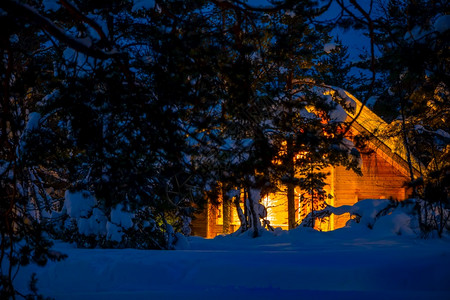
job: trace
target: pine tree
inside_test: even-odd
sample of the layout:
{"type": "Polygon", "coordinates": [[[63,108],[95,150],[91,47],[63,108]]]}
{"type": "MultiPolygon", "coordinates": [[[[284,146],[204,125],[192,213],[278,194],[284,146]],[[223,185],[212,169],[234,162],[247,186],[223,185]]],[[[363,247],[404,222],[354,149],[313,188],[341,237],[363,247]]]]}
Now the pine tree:
{"type": "MultiPolygon", "coordinates": [[[[439,1],[431,3],[424,1],[416,2],[402,2],[395,8],[393,3],[389,3],[387,18],[392,21],[391,25],[397,32],[388,39],[381,41],[384,50],[381,62],[384,70],[388,72],[387,83],[389,90],[383,94],[383,100],[393,99],[398,104],[397,111],[400,120],[392,124],[393,130],[400,130],[406,148],[410,155],[420,160],[424,167],[421,171],[424,181],[424,191],[418,195],[426,200],[425,208],[430,211],[439,211],[438,216],[424,222],[424,228],[434,223],[433,229],[441,236],[450,218],[444,214],[449,204],[449,194],[441,191],[448,189],[448,181],[445,174],[448,169],[448,145],[450,141],[448,133],[448,124],[450,108],[448,104],[448,64],[444,63],[448,58],[448,36],[450,32],[449,28],[440,24],[448,24],[448,8],[444,2],[439,1]],[[407,26],[400,23],[406,21],[407,26]]],[[[411,175],[412,183],[417,178],[411,175]]],[[[425,231],[431,230],[427,227],[425,231]]]]}
{"type": "Polygon", "coordinates": [[[322,72],[324,68],[336,69],[340,66],[334,66],[329,62],[334,59],[333,54],[324,52],[324,45],[329,38],[327,34],[328,27],[320,25],[310,21],[310,17],[321,13],[314,5],[309,7],[305,6],[281,17],[283,19],[274,21],[274,32],[277,42],[273,44],[271,51],[271,60],[276,64],[270,76],[276,80],[277,84],[274,88],[275,95],[272,107],[273,111],[269,118],[272,119],[271,140],[277,149],[272,160],[271,172],[272,186],[276,186],[280,182],[286,184],[288,199],[288,218],[289,228],[294,228],[297,224],[295,212],[295,187],[301,188],[303,196],[308,194],[310,199],[320,200],[321,204],[310,207],[318,210],[324,203],[324,181],[327,175],[326,168],[333,165],[341,164],[358,171],[354,156],[348,154],[351,149],[346,149],[341,145],[344,143],[343,124],[345,118],[336,118],[336,109],[342,109],[341,105],[349,109],[336,93],[331,93],[331,88],[322,84],[324,77],[322,72]]]}
{"type": "MultiPolygon", "coordinates": [[[[448,120],[449,116],[448,95],[448,37],[449,33],[448,22],[448,5],[446,1],[413,1],[394,0],[379,4],[378,11],[383,13],[370,16],[366,24],[372,26],[366,28],[371,38],[371,44],[380,50],[378,57],[372,56],[374,76],[376,73],[379,89],[371,89],[377,99],[373,109],[391,123],[389,132],[379,133],[388,136],[401,136],[402,144],[399,148],[404,148],[410,168],[410,185],[414,188],[416,197],[425,198],[428,211],[439,210],[439,220],[426,221],[428,227],[430,223],[439,224],[433,227],[441,235],[449,219],[445,216],[444,207],[448,207],[449,194],[437,192],[447,189],[448,182],[445,174],[448,167],[448,120]],[[439,203],[435,209],[431,203],[439,203]],[[420,174],[418,179],[417,170],[420,174]]],[[[359,24],[360,20],[351,17],[352,24],[359,24]]]]}
{"type": "Polygon", "coordinates": [[[1,93],[0,166],[0,249],[0,276],[1,298],[15,298],[16,292],[12,283],[17,267],[33,263],[44,265],[49,260],[58,260],[64,258],[60,253],[48,251],[52,244],[45,233],[45,221],[60,196],[56,190],[63,184],[64,179],[51,171],[48,162],[33,151],[37,136],[47,137],[50,133],[41,128],[44,116],[39,113],[38,101],[49,92],[58,80],[54,74],[52,58],[54,52],[42,47],[46,40],[35,27],[25,26],[26,22],[16,14],[11,12],[8,1],[1,4],[9,8],[0,17],[0,22],[5,29],[0,33],[0,45],[2,60],[0,68],[2,87],[1,93]]]}

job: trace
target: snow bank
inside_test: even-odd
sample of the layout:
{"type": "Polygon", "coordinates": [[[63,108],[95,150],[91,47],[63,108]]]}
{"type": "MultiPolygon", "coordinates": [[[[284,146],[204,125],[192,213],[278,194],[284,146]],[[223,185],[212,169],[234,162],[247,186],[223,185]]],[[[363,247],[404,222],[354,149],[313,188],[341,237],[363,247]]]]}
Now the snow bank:
{"type": "Polygon", "coordinates": [[[355,227],[359,225],[372,229],[380,213],[384,210],[390,205],[391,201],[386,199],[368,199],[357,202],[350,208],[350,213],[359,217],[354,221],[349,224],[349,227],[355,227]]]}
{"type": "Polygon", "coordinates": [[[360,217],[352,221],[349,227],[357,227],[358,225],[357,221],[359,218],[359,226],[365,226],[373,230],[373,234],[378,234],[379,236],[396,235],[406,235],[414,237],[418,237],[420,232],[418,221],[413,211],[415,205],[415,201],[407,202],[400,204],[387,199],[378,200],[364,200],[355,204],[353,213],[360,216],[360,217]]]}
{"type": "MultiPolygon", "coordinates": [[[[59,299],[220,299],[293,299],[297,298],[342,299],[450,299],[450,287],[447,282],[450,275],[450,239],[418,239],[414,230],[415,226],[412,211],[414,200],[401,204],[383,199],[369,199],[358,202],[354,206],[328,207],[331,212],[338,214],[349,212],[358,217],[344,228],[329,232],[320,232],[303,226],[291,231],[261,229],[259,238],[253,238],[247,234],[220,236],[210,240],[197,237],[185,237],[177,234],[178,242],[175,251],[122,249],[77,249],[73,245],[57,243],[55,250],[69,255],[63,262],[51,262],[43,268],[32,265],[21,268],[15,281],[16,289],[26,293],[31,273],[37,273],[39,293],[59,299]]],[[[92,206],[92,197],[81,192],[68,192],[66,209],[73,215],[86,215],[84,208],[92,206]]],[[[111,214],[111,220],[122,226],[130,226],[129,220],[132,215],[119,206],[111,214]]],[[[257,191],[253,191],[253,200],[257,200],[257,191]]],[[[94,208],[92,216],[101,216],[94,208]]],[[[101,217],[96,221],[104,222],[101,217]]]]}
{"type": "MultiPolygon", "coordinates": [[[[358,217],[344,228],[329,232],[321,232],[302,227],[290,231],[261,229],[259,238],[253,238],[247,234],[220,236],[210,240],[197,237],[185,237],[177,234],[176,251],[123,249],[78,249],[73,245],[57,242],[54,250],[67,254],[68,258],[61,262],[51,262],[43,268],[33,265],[22,267],[16,278],[15,285],[20,292],[26,292],[31,274],[37,273],[39,293],[59,299],[216,299],[293,299],[297,298],[342,299],[450,299],[450,287],[447,282],[450,275],[450,239],[418,239],[415,230],[416,226],[412,212],[414,201],[409,201],[402,204],[384,199],[369,199],[358,202],[354,206],[328,207],[335,214],[349,212],[358,217]]],[[[84,207],[91,207],[90,196],[81,192],[67,192],[70,212],[74,215],[85,215],[84,207]]],[[[111,220],[122,226],[130,226],[129,220],[133,215],[117,207],[111,214],[111,220]]],[[[101,216],[93,207],[92,216],[101,216]]]]}
{"type": "MultiPolygon", "coordinates": [[[[353,236],[370,234],[371,236],[380,238],[404,235],[416,238],[421,235],[418,216],[415,210],[417,202],[421,200],[412,199],[401,202],[396,202],[386,199],[367,199],[358,202],[352,206],[341,206],[339,207],[327,206],[324,210],[314,212],[314,217],[327,217],[331,215],[342,215],[346,213],[350,214],[351,218],[347,223],[345,227],[335,231],[343,231],[353,236]]],[[[304,219],[304,224],[312,224],[311,214],[304,219]]],[[[298,230],[303,230],[304,227],[300,226],[298,230]]]]}
{"type": "Polygon", "coordinates": [[[403,211],[396,211],[390,215],[385,216],[379,220],[374,228],[375,231],[382,233],[384,232],[399,235],[417,236],[418,232],[418,225],[411,215],[406,213],[403,211]]]}
{"type": "Polygon", "coordinates": [[[245,236],[224,236],[209,240],[197,237],[182,239],[183,244],[189,244],[190,249],[171,251],[156,251],[125,249],[77,249],[67,244],[57,244],[55,249],[69,255],[66,260],[56,263],[52,262],[45,267],[27,266],[18,273],[15,283],[19,290],[26,291],[30,276],[34,271],[38,277],[37,287],[42,294],[60,299],[212,299],[305,299],[450,299],[448,280],[450,273],[450,243],[449,239],[437,240],[419,240],[403,236],[377,238],[369,235],[350,236],[348,231],[322,232],[306,229],[288,232],[282,231],[274,234],[266,231],[258,239],[245,236]]]}

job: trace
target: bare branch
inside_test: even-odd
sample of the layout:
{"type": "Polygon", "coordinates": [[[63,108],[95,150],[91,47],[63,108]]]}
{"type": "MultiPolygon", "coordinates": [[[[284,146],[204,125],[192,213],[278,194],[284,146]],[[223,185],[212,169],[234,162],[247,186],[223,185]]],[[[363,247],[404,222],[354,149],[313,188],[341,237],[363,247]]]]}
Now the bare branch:
{"type": "Polygon", "coordinates": [[[336,1],[343,11],[345,12],[351,17],[358,22],[362,23],[363,24],[367,25],[367,22],[362,19],[361,18],[356,16],[344,3],[343,0],[336,0],[336,1]]]}
{"type": "Polygon", "coordinates": [[[64,7],[73,15],[78,19],[92,27],[98,34],[100,36],[101,40],[105,45],[108,44],[108,40],[106,35],[101,27],[94,21],[89,18],[83,14],[72,4],[68,1],[64,0],[59,0],[62,6],[64,7]]]}
{"type": "Polygon", "coordinates": [[[88,56],[100,59],[117,58],[124,55],[115,51],[105,51],[93,45],[88,45],[81,40],[68,35],[50,20],[42,15],[32,7],[12,0],[2,0],[0,3],[0,8],[4,10],[12,16],[22,19],[34,25],[39,27],[54,37],[61,42],[66,44],[71,48],[88,56]]]}
{"type": "MultiPolygon", "coordinates": [[[[375,62],[375,52],[374,50],[375,42],[374,23],[369,13],[364,10],[359,4],[356,0],[349,0],[350,2],[355,8],[365,19],[365,21],[358,17],[347,8],[344,4],[342,0],[337,0],[337,2],[345,12],[346,12],[353,18],[357,21],[367,25],[368,26],[370,42],[371,61],[370,70],[372,72],[372,76],[371,83],[369,89],[369,95],[371,94],[374,88],[376,79],[375,62]]],[[[369,98],[368,97],[362,101],[362,106],[353,119],[348,125],[345,132],[348,132],[353,124],[360,115],[364,106],[365,106],[369,98]]],[[[371,6],[372,8],[372,1],[371,6]]]]}

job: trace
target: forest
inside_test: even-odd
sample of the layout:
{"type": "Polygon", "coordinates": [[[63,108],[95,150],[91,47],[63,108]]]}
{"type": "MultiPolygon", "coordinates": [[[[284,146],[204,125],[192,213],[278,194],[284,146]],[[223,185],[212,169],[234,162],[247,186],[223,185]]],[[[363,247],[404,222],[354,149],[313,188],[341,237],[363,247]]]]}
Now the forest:
{"type": "Polygon", "coordinates": [[[324,190],[327,167],[340,165],[360,175],[359,150],[374,136],[398,136],[410,167],[410,176],[405,185],[412,190],[413,212],[418,218],[418,236],[422,238],[443,238],[450,231],[450,90],[450,7],[447,0],[272,0],[263,1],[223,0],[1,0],[0,5],[1,96],[0,109],[0,298],[33,297],[15,289],[14,278],[19,266],[64,260],[65,255],[51,249],[55,240],[73,243],[82,248],[175,249],[177,241],[189,235],[192,217],[225,190],[231,201],[243,190],[247,209],[238,211],[241,224],[240,230],[257,239],[266,231],[260,200],[283,182],[293,191],[296,186],[325,204],[327,197],[324,190]],[[368,135],[354,136],[355,146],[346,147],[351,123],[338,113],[344,109],[358,115],[343,91],[351,93],[389,124],[388,128],[368,135]],[[357,33],[367,42],[362,51],[349,48],[334,34],[337,30],[357,33]],[[415,163],[421,175],[412,172],[415,163]]]}

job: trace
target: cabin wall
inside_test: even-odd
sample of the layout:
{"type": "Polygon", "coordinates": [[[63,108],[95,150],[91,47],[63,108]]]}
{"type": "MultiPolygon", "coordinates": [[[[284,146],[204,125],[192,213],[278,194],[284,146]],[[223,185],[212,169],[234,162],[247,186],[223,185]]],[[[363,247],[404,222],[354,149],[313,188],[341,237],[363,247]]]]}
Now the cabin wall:
{"type": "Polygon", "coordinates": [[[207,221],[208,210],[206,207],[204,210],[199,213],[195,214],[190,226],[191,228],[191,235],[196,236],[204,237],[207,238],[208,236],[208,219],[207,221]]]}
{"type": "MultiPolygon", "coordinates": [[[[281,228],[287,230],[289,226],[288,225],[287,194],[287,190],[286,186],[280,186],[280,191],[277,193],[272,193],[263,198],[261,202],[266,207],[267,213],[267,219],[272,227],[277,228],[281,228]]],[[[296,196],[296,206],[298,206],[298,201],[296,196]]]]}
{"type": "MultiPolygon", "coordinates": [[[[235,231],[241,226],[234,202],[229,202],[224,204],[220,195],[217,203],[213,205],[210,201],[206,206],[205,209],[194,215],[193,221],[191,223],[191,235],[209,238],[213,238],[218,235],[236,232],[235,231]]],[[[241,200],[240,206],[243,211],[245,206],[241,200]]],[[[243,199],[242,194],[241,197],[243,199]]]]}
{"type": "MultiPolygon", "coordinates": [[[[332,175],[334,184],[334,206],[352,205],[361,200],[366,199],[392,199],[401,201],[406,199],[411,191],[404,186],[409,177],[402,173],[396,168],[385,160],[382,156],[375,152],[373,154],[361,154],[362,164],[362,170],[363,176],[356,175],[353,171],[347,170],[341,166],[336,167],[332,175]]],[[[343,227],[349,218],[348,214],[340,216],[334,216],[335,228],[343,227]]]]}
{"type": "MultiPolygon", "coordinates": [[[[359,176],[355,172],[348,170],[341,166],[330,168],[330,175],[327,179],[327,186],[324,188],[334,197],[327,202],[333,206],[352,205],[361,200],[366,199],[393,199],[401,201],[407,198],[411,191],[405,188],[405,182],[409,179],[405,172],[400,172],[398,166],[387,160],[379,153],[376,151],[370,154],[361,154],[362,170],[363,176],[359,176]]],[[[192,224],[192,234],[209,238],[211,238],[224,233],[223,226],[224,208],[221,201],[218,206],[208,205],[208,210],[200,214],[196,215],[196,219],[192,224]]],[[[279,192],[268,195],[261,200],[262,204],[267,208],[267,218],[272,226],[277,228],[288,229],[287,193],[285,186],[280,186],[279,192]]],[[[316,226],[322,230],[332,230],[344,227],[350,216],[348,213],[340,216],[332,215],[328,223],[316,226]]],[[[232,205],[232,209],[229,232],[233,232],[239,228],[240,223],[234,205],[232,205]]],[[[300,192],[297,187],[295,191],[296,197],[296,207],[298,207],[298,201],[300,192]]],[[[243,204],[241,200],[241,207],[244,211],[243,204]]],[[[297,221],[298,219],[298,209],[297,211],[297,221]]]]}
{"type": "Polygon", "coordinates": [[[407,198],[407,191],[404,186],[408,178],[397,170],[376,153],[362,155],[362,170],[363,176],[356,175],[353,171],[344,169],[346,167],[339,166],[335,168],[333,175],[334,186],[335,206],[346,205],[352,205],[358,201],[364,199],[386,199],[391,198],[397,200],[403,200],[407,198]]]}

